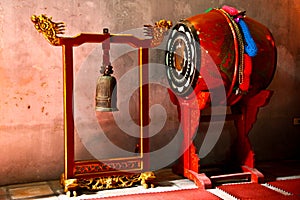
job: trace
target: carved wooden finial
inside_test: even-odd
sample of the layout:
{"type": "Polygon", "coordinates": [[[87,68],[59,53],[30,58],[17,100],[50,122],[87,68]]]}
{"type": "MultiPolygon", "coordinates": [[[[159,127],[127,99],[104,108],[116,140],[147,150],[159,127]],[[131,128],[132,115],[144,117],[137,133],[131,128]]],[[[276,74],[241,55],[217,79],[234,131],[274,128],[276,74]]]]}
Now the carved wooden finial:
{"type": "Polygon", "coordinates": [[[150,25],[144,25],[144,33],[147,37],[148,36],[152,37],[151,46],[151,47],[155,47],[159,45],[160,45],[168,31],[172,26],[172,23],[173,22],[162,19],[162,20],[157,21],[154,26],[150,25]]]}
{"type": "Polygon", "coordinates": [[[57,35],[62,34],[64,34],[65,28],[65,23],[63,22],[54,22],[52,21],[52,17],[47,17],[46,15],[42,14],[38,16],[34,15],[31,16],[31,21],[33,22],[36,29],[39,33],[42,33],[46,40],[47,40],[53,45],[60,45],[60,37],[57,35]]]}

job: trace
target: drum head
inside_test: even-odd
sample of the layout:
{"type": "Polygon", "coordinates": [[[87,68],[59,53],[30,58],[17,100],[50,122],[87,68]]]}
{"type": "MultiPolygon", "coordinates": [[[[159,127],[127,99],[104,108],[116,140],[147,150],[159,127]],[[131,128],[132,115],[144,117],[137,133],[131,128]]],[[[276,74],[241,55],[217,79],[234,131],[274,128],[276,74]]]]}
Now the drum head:
{"type": "Polygon", "coordinates": [[[188,96],[193,90],[197,81],[198,76],[200,68],[200,50],[199,39],[197,35],[195,30],[191,24],[186,21],[182,21],[175,25],[170,34],[169,38],[167,42],[165,61],[167,66],[166,71],[168,80],[171,88],[175,94],[182,96],[188,96]]]}

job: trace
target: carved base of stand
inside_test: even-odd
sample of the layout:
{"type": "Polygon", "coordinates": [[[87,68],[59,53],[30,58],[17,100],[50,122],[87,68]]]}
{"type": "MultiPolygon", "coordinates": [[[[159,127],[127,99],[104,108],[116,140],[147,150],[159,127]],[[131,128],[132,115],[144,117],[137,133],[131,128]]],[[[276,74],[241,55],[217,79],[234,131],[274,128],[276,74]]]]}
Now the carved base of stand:
{"type": "Polygon", "coordinates": [[[244,181],[258,183],[263,183],[264,181],[264,175],[256,169],[255,168],[251,168],[245,165],[241,166],[242,172],[240,173],[225,174],[208,177],[205,173],[200,173],[200,174],[192,170],[182,168],[181,165],[177,165],[173,166],[173,171],[174,173],[182,175],[195,183],[196,186],[200,189],[211,189],[214,184],[221,182],[225,183],[225,182],[234,180],[239,181],[244,179],[244,181]]]}
{"type": "Polygon", "coordinates": [[[264,179],[264,175],[256,169],[245,165],[243,166],[241,166],[242,172],[238,173],[224,174],[212,176],[211,175],[210,179],[214,185],[225,183],[234,182],[246,182],[259,183],[263,183],[264,179]]]}
{"type": "Polygon", "coordinates": [[[65,177],[63,173],[60,178],[60,183],[64,190],[64,191],[68,197],[72,196],[76,197],[77,196],[77,192],[80,188],[79,183],[78,185],[78,180],[76,179],[65,179],[65,177]]]}
{"type": "Polygon", "coordinates": [[[251,175],[251,182],[259,183],[263,183],[264,181],[264,175],[259,171],[255,168],[251,168],[245,165],[243,166],[242,167],[243,172],[249,172],[251,175]]]}
{"type": "Polygon", "coordinates": [[[83,178],[79,179],[64,179],[64,174],[62,174],[60,182],[64,189],[64,192],[69,196],[77,196],[77,192],[79,189],[83,189],[87,190],[94,191],[109,189],[123,188],[130,187],[135,185],[140,184],[146,189],[150,187],[154,188],[154,185],[152,181],[156,178],[153,172],[144,172],[144,173],[125,175],[120,175],[104,176],[86,179],[83,178]]]}
{"type": "Polygon", "coordinates": [[[191,170],[185,169],[184,174],[184,176],[191,180],[195,183],[198,188],[203,189],[210,189],[212,188],[212,184],[210,180],[205,174],[206,173],[202,173],[200,174],[191,170]]]}
{"type": "Polygon", "coordinates": [[[192,170],[188,169],[183,169],[183,166],[179,164],[180,165],[174,165],[172,168],[173,173],[181,175],[185,177],[194,182],[199,189],[210,189],[212,188],[212,184],[210,179],[207,177],[205,173],[200,173],[200,174],[192,170]]]}
{"type": "MultiPolygon", "coordinates": [[[[221,182],[225,183],[225,182],[234,180],[239,181],[243,180],[247,182],[262,183],[264,182],[264,175],[256,169],[255,168],[251,168],[247,166],[243,166],[241,167],[243,172],[239,173],[228,174],[224,174],[215,176],[208,177],[205,173],[198,173],[188,169],[184,169],[184,173],[182,175],[195,183],[196,186],[200,189],[211,189],[213,185],[214,185],[221,182]]],[[[173,168],[174,172],[177,173],[176,168],[173,168]]]]}

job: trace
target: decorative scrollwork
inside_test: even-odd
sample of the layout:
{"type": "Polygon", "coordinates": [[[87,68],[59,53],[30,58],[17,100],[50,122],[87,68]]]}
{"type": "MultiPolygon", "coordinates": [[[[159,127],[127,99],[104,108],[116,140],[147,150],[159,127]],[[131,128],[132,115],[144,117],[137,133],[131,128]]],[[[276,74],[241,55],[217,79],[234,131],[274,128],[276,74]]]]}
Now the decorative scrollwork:
{"type": "Polygon", "coordinates": [[[38,16],[34,15],[31,16],[31,21],[33,22],[36,29],[39,33],[42,33],[45,38],[46,39],[53,45],[60,45],[60,37],[57,35],[61,34],[64,34],[65,29],[65,25],[64,22],[54,22],[52,21],[52,17],[47,17],[46,15],[42,14],[38,16]]]}
{"type": "Polygon", "coordinates": [[[120,160],[113,160],[111,161],[107,161],[103,163],[99,162],[91,163],[83,164],[85,163],[80,164],[76,164],[75,168],[74,169],[74,173],[77,175],[91,173],[97,173],[113,171],[117,170],[121,171],[122,170],[127,170],[129,169],[134,170],[139,169],[141,168],[141,164],[140,160],[128,160],[124,161],[120,160]]]}
{"type": "Polygon", "coordinates": [[[82,179],[78,181],[80,189],[81,188],[82,188],[90,190],[101,190],[108,189],[121,188],[130,187],[136,184],[140,183],[144,188],[149,188],[149,184],[152,188],[154,186],[151,182],[155,177],[154,173],[152,172],[145,172],[145,173],[129,175],[116,175],[105,177],[101,177],[93,178],[86,180],[87,179],[82,179]]]}
{"type": "Polygon", "coordinates": [[[77,192],[76,192],[80,187],[78,183],[78,180],[76,179],[65,179],[65,177],[63,173],[60,178],[60,183],[62,187],[63,185],[64,191],[67,195],[69,198],[71,195],[71,193],[74,197],[77,196],[77,192]]]}
{"type": "Polygon", "coordinates": [[[61,177],[61,184],[64,188],[64,191],[69,195],[72,193],[76,195],[76,191],[80,189],[85,189],[93,191],[109,189],[121,188],[130,187],[136,184],[140,183],[143,187],[147,189],[150,185],[150,187],[154,187],[154,184],[151,182],[156,178],[153,172],[145,172],[143,173],[136,174],[122,175],[116,175],[100,177],[93,178],[87,179],[67,179],[65,180],[63,174],[61,177]]]}
{"type": "Polygon", "coordinates": [[[149,36],[152,37],[151,46],[151,47],[155,47],[159,45],[160,45],[168,31],[172,26],[172,23],[173,22],[162,19],[162,20],[155,22],[155,24],[154,26],[150,25],[144,25],[144,32],[145,36],[149,36]]]}

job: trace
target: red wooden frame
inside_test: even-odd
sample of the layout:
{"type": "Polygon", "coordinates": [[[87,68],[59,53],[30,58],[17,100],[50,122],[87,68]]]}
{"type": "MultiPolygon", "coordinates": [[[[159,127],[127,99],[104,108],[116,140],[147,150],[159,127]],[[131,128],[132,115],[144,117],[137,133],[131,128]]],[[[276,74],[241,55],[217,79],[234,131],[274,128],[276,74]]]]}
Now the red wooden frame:
{"type": "Polygon", "coordinates": [[[139,73],[139,77],[140,87],[139,91],[140,95],[139,103],[140,113],[140,130],[143,137],[141,142],[142,142],[141,154],[140,158],[129,158],[121,159],[116,162],[123,162],[127,163],[127,169],[121,173],[140,173],[140,172],[149,170],[149,158],[143,154],[149,152],[148,128],[143,127],[149,123],[149,107],[148,64],[148,49],[150,46],[151,40],[147,39],[139,39],[131,35],[113,35],[105,31],[103,34],[83,33],[73,37],[61,37],[59,43],[62,47],[63,65],[63,94],[64,116],[64,152],[65,156],[64,173],[64,180],[73,179],[78,177],[85,178],[114,175],[119,174],[118,169],[114,164],[116,161],[105,160],[105,166],[99,161],[75,161],[74,150],[74,128],[73,105],[73,89],[74,85],[73,60],[73,48],[81,45],[85,43],[102,43],[103,53],[103,64],[109,64],[109,55],[110,43],[127,44],[138,49],[139,73]]]}

